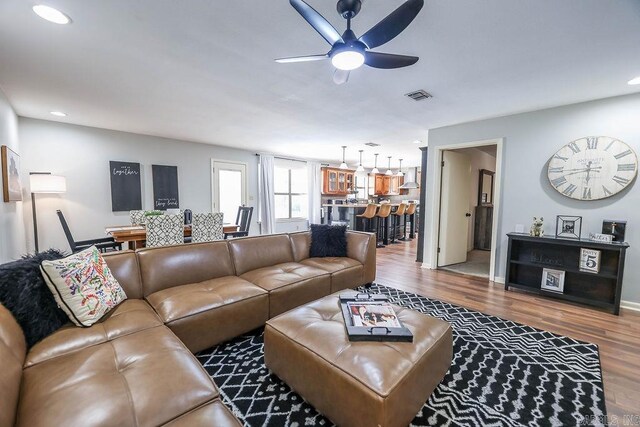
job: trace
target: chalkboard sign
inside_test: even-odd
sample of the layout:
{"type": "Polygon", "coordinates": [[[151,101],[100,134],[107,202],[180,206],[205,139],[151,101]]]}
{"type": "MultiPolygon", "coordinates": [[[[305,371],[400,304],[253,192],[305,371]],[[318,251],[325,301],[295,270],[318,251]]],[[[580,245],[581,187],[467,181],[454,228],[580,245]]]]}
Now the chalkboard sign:
{"type": "Polygon", "coordinates": [[[138,210],[142,209],[141,184],[140,164],[127,162],[113,161],[109,161],[110,171],[112,212],[123,211],[138,210]]]}
{"type": "Polygon", "coordinates": [[[178,177],[177,172],[177,166],[152,165],[154,204],[154,209],[159,210],[174,209],[179,208],[178,177]]]}

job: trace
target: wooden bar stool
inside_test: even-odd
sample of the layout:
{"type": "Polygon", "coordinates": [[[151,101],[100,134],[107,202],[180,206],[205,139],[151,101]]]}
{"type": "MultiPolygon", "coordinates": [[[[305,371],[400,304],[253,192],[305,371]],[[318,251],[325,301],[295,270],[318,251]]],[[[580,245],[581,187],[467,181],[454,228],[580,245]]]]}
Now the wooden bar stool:
{"type": "Polygon", "coordinates": [[[404,214],[404,222],[402,228],[403,233],[403,237],[398,240],[407,241],[413,240],[412,239],[411,235],[407,236],[406,229],[408,218],[411,223],[411,228],[413,225],[415,212],[416,210],[416,203],[411,203],[407,205],[406,210],[404,214]]]}
{"type": "Polygon", "coordinates": [[[376,215],[377,205],[373,204],[368,204],[364,212],[361,214],[356,215],[357,218],[361,218],[365,220],[365,227],[364,231],[369,232],[373,232],[372,225],[371,227],[372,220],[376,215]]]}
{"type": "Polygon", "coordinates": [[[399,226],[400,219],[404,217],[407,205],[405,203],[401,203],[398,207],[395,212],[392,213],[392,234],[391,243],[394,244],[398,243],[396,239],[397,230],[399,226]]]}
{"type": "Polygon", "coordinates": [[[380,248],[384,247],[389,244],[388,237],[388,219],[391,212],[391,204],[381,204],[376,216],[378,222],[377,227],[377,245],[376,247],[380,248]],[[382,240],[382,243],[379,241],[382,240]]]}

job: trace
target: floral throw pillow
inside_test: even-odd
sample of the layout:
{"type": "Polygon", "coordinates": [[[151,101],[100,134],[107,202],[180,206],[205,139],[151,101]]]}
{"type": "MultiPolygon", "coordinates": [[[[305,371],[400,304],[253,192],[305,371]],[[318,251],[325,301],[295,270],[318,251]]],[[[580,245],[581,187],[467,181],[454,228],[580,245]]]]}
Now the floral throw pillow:
{"type": "Polygon", "coordinates": [[[96,322],[112,309],[127,298],[125,293],[121,286],[113,276],[105,261],[96,247],[92,247],[62,259],[53,261],[42,261],[41,270],[47,284],[60,308],[66,313],[71,321],[78,326],[88,327],[96,322]]]}

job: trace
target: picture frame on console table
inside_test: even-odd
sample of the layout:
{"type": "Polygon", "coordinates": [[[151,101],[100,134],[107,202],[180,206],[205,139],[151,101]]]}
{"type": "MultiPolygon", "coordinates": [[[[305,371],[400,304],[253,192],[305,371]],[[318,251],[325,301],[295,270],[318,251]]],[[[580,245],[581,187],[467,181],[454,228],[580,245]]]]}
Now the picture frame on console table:
{"type": "Polygon", "coordinates": [[[622,220],[604,220],[602,228],[602,234],[613,235],[613,242],[625,242],[626,221],[622,220]]]}
{"type": "Polygon", "coordinates": [[[582,217],[576,216],[558,215],[556,222],[556,237],[559,238],[576,239],[580,239],[581,235],[582,217]]]}
{"type": "Polygon", "coordinates": [[[542,290],[554,292],[559,293],[563,293],[564,291],[565,271],[545,268],[543,270],[541,285],[542,290]]]}
{"type": "Polygon", "coordinates": [[[579,270],[583,272],[587,272],[596,274],[600,272],[601,256],[601,252],[600,250],[585,248],[581,248],[580,253],[579,266],[579,270]]]}

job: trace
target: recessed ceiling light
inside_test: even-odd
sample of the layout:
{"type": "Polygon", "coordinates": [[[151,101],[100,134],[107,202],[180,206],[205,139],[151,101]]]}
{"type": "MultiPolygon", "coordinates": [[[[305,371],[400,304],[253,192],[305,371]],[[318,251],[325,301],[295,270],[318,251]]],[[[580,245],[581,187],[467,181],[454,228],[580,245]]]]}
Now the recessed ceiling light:
{"type": "Polygon", "coordinates": [[[414,140],[413,143],[416,144],[420,144],[423,142],[419,140],[414,140]]]}
{"type": "Polygon", "coordinates": [[[38,16],[50,22],[63,25],[68,24],[72,21],[67,15],[56,9],[49,6],[43,5],[35,5],[32,9],[38,16]]]}
{"type": "Polygon", "coordinates": [[[628,84],[631,85],[636,85],[640,84],[640,76],[637,77],[632,79],[628,81],[628,84]]]}
{"type": "Polygon", "coordinates": [[[50,114],[54,116],[61,117],[66,117],[67,115],[66,113],[59,111],[51,111],[50,114]]]}

